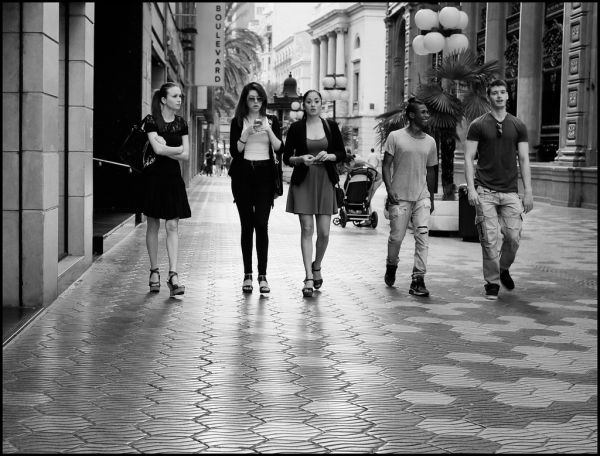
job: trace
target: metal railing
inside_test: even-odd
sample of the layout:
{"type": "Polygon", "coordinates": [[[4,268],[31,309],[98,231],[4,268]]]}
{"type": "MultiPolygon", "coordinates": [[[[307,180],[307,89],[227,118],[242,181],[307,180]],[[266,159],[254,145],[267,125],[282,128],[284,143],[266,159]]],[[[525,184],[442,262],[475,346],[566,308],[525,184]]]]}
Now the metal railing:
{"type": "Polygon", "coordinates": [[[129,173],[132,173],[132,169],[131,166],[128,165],[123,163],[107,160],[97,158],[93,158],[93,160],[99,162],[98,165],[100,168],[102,165],[102,163],[106,163],[119,166],[128,168],[129,169],[129,173]]]}

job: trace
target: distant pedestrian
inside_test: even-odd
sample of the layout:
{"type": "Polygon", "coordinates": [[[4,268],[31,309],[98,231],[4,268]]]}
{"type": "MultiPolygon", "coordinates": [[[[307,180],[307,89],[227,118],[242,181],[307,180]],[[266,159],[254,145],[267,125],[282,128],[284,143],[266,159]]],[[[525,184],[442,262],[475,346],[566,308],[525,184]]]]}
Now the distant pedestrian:
{"type": "Polygon", "coordinates": [[[184,294],[185,287],[179,284],[177,271],[178,249],[178,223],[179,219],[192,217],[179,162],[189,160],[189,139],[187,122],[181,117],[175,114],[181,107],[182,93],[179,85],[169,82],[162,85],[153,95],[151,106],[152,114],[147,115],[146,130],[151,146],[157,155],[155,162],[145,168],[142,174],[143,187],[142,200],[142,211],[147,217],[146,245],[150,259],[150,271],[149,286],[151,292],[158,292],[160,287],[160,277],[157,265],[158,243],[158,235],[161,219],[165,219],[166,243],[169,265],[168,285],[171,296],[184,294]]]}
{"type": "Polygon", "coordinates": [[[374,148],[372,148],[371,147],[369,156],[367,158],[367,163],[372,167],[378,170],[380,170],[381,160],[379,154],[376,153],[374,148]]]}
{"type": "Polygon", "coordinates": [[[430,197],[434,190],[435,174],[434,167],[437,163],[437,150],[434,138],[425,133],[428,123],[429,113],[424,103],[418,99],[410,98],[406,110],[408,125],[404,128],[390,133],[385,144],[382,171],[387,193],[386,207],[389,214],[390,226],[386,264],[385,283],[389,286],[394,285],[401,246],[411,219],[414,228],[415,250],[411,284],[408,293],[420,296],[430,296],[423,279],[425,278],[428,250],[428,234],[429,216],[433,209],[433,202],[430,197]]]}
{"type": "Polygon", "coordinates": [[[331,216],[338,211],[334,186],[339,180],[335,164],[344,160],[346,154],[341,133],[336,122],[321,118],[322,102],[321,94],[315,90],[308,90],[303,97],[305,113],[303,119],[295,122],[290,126],[286,140],[283,157],[284,163],[293,167],[286,208],[287,212],[298,214],[301,228],[301,249],[306,276],[302,292],[305,297],[313,296],[313,288],[319,289],[323,282],[321,274],[321,264],[328,244],[331,220],[331,216]],[[314,263],[312,259],[312,239],[314,231],[315,219],[317,228],[316,252],[314,263]]]}
{"type": "Polygon", "coordinates": [[[224,166],[226,171],[225,175],[227,176],[229,172],[230,167],[232,158],[229,152],[228,154],[225,154],[224,166]]]}
{"type": "Polygon", "coordinates": [[[206,172],[207,176],[211,176],[212,178],[213,172],[213,152],[211,148],[206,154],[205,156],[206,166],[206,172]]]}
{"type": "Polygon", "coordinates": [[[252,268],[253,236],[256,231],[256,241],[258,277],[259,289],[261,293],[270,293],[270,288],[266,278],[269,240],[268,235],[268,224],[270,213],[274,203],[275,176],[274,161],[280,161],[282,145],[280,126],[276,116],[266,114],[267,96],[263,86],[253,81],[243,88],[230,129],[230,149],[232,160],[229,171],[233,196],[238,210],[241,226],[241,245],[244,268],[243,292],[248,293],[252,292],[252,268]]]}
{"type": "Polygon", "coordinates": [[[524,123],[506,111],[506,105],[508,98],[507,86],[504,80],[494,80],[488,86],[487,93],[491,106],[491,111],[472,121],[468,129],[465,154],[465,175],[467,186],[469,203],[476,208],[476,224],[482,249],[486,299],[497,299],[500,281],[507,289],[512,290],[515,286],[509,270],[514,261],[520,242],[522,227],[522,213],[528,213],[533,207],[533,197],[532,192],[527,129],[524,123]],[[519,169],[524,187],[523,202],[518,195],[518,179],[519,169]],[[502,245],[499,247],[499,230],[503,235],[502,245]],[[476,168],[474,166],[475,153],[479,156],[476,168]],[[519,164],[517,168],[517,156],[519,164]]]}
{"type": "Polygon", "coordinates": [[[218,148],[215,154],[215,174],[219,176],[223,176],[224,166],[224,157],[223,152],[219,149],[218,148]]]}

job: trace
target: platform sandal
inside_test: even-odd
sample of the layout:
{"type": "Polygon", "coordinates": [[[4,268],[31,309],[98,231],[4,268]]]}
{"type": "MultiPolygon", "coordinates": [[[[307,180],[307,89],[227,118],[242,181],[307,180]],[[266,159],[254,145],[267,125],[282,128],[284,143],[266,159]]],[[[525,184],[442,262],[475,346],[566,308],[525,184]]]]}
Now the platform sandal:
{"type": "Polygon", "coordinates": [[[150,269],[149,285],[150,291],[151,292],[159,292],[160,290],[160,279],[159,268],[154,268],[156,269],[150,269]],[[150,280],[152,276],[153,273],[156,273],[158,276],[158,281],[152,281],[150,280]]]}
{"type": "MultiPolygon", "coordinates": [[[[322,278],[320,279],[313,279],[314,287],[315,289],[319,289],[322,285],[323,284],[323,280],[322,278]]],[[[321,268],[317,269],[314,268],[314,261],[311,266],[311,268],[314,276],[315,271],[316,272],[320,272],[321,270],[321,268]]]]}
{"type": "Polygon", "coordinates": [[[173,271],[169,271],[169,278],[167,282],[167,286],[169,287],[171,297],[178,295],[183,295],[186,287],[178,284],[173,284],[172,281],[173,277],[178,277],[178,276],[177,272],[173,271]]]}
{"type": "Polygon", "coordinates": [[[270,289],[269,285],[267,281],[266,275],[259,275],[258,278],[259,285],[259,289],[260,293],[269,293],[270,289]]]}
{"type": "Polygon", "coordinates": [[[311,283],[314,287],[314,280],[312,279],[306,278],[304,281],[304,286],[302,290],[302,293],[304,297],[312,297],[313,293],[313,288],[312,286],[308,286],[308,282],[312,282],[311,283]]]}
{"type": "Polygon", "coordinates": [[[244,274],[244,279],[242,287],[242,291],[245,293],[251,293],[253,290],[252,279],[252,275],[251,273],[244,274]]]}

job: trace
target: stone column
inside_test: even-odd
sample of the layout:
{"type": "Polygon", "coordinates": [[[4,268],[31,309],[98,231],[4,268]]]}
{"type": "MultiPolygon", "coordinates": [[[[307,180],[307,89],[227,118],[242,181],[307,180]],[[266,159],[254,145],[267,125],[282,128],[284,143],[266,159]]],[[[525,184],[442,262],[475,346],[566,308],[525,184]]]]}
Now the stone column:
{"type": "Polygon", "coordinates": [[[69,82],[69,104],[68,108],[69,136],[68,141],[69,167],[68,171],[69,187],[68,201],[69,209],[68,231],[69,241],[69,254],[83,257],[84,263],[92,264],[93,212],[93,130],[94,84],[94,3],[69,3],[69,51],[68,60],[69,82]]]}
{"type": "Polygon", "coordinates": [[[499,74],[504,76],[505,72],[504,56],[506,36],[506,4],[501,2],[487,2],[485,42],[485,61],[499,60],[499,74]]]}
{"type": "Polygon", "coordinates": [[[477,42],[477,19],[478,9],[479,3],[475,2],[461,2],[460,9],[467,14],[468,18],[468,23],[467,27],[462,31],[467,37],[469,41],[469,49],[473,50],[473,52],[476,52],[477,42]]]}
{"type": "Polygon", "coordinates": [[[312,70],[311,77],[311,86],[306,89],[315,88],[320,88],[320,82],[319,78],[320,74],[320,56],[319,39],[312,39],[312,59],[311,66],[312,70]]]}
{"type": "Polygon", "coordinates": [[[532,162],[537,154],[534,146],[539,145],[540,139],[542,96],[542,88],[540,82],[540,76],[542,72],[542,41],[544,10],[544,3],[522,2],[520,16],[518,75],[517,108],[517,117],[526,124],[528,132],[530,158],[532,162]]]}
{"type": "MultiPolygon", "coordinates": [[[[21,206],[22,224],[21,230],[22,254],[21,259],[23,276],[21,276],[23,304],[27,307],[50,304],[57,296],[58,258],[57,234],[58,230],[58,156],[57,149],[59,140],[57,119],[59,90],[59,3],[28,3],[23,5],[23,47],[21,56],[23,60],[23,85],[21,89],[23,115],[20,127],[22,138],[21,146],[22,164],[21,168],[23,187],[21,206]]],[[[12,264],[10,268],[17,268],[18,264],[12,264]]]]}
{"type": "Polygon", "coordinates": [[[327,37],[328,35],[328,49],[327,70],[327,74],[335,74],[336,44],[336,36],[335,32],[328,32],[327,37]]]}
{"type": "Polygon", "coordinates": [[[336,41],[336,53],[335,70],[335,74],[346,75],[345,66],[345,34],[347,31],[347,29],[341,28],[337,28],[335,31],[337,36],[336,41]]]}
{"type": "Polygon", "coordinates": [[[593,49],[592,43],[597,30],[597,7],[594,3],[582,2],[566,2],[564,12],[563,49],[561,81],[562,91],[560,115],[559,151],[555,162],[562,165],[575,166],[585,166],[587,156],[593,164],[597,164],[597,156],[591,157],[592,154],[597,155],[597,113],[595,104],[597,99],[595,89],[597,82],[596,72],[591,73],[591,65],[595,67],[597,49],[593,49]],[[593,73],[595,79],[590,78],[593,73]]]}
{"type": "Polygon", "coordinates": [[[319,78],[318,87],[321,92],[323,89],[322,81],[327,73],[328,49],[327,36],[323,35],[323,36],[319,37],[320,43],[320,57],[319,74],[319,78]]]}

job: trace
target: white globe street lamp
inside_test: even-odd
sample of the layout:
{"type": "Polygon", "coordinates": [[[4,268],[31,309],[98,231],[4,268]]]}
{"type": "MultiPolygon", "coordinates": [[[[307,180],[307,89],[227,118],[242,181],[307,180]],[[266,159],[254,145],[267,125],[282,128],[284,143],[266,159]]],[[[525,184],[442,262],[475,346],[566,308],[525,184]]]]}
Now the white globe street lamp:
{"type": "Polygon", "coordinates": [[[468,38],[462,32],[468,24],[469,20],[468,15],[464,12],[459,10],[455,7],[444,7],[438,13],[430,9],[421,9],[415,15],[415,23],[422,33],[413,39],[412,45],[414,52],[418,55],[425,55],[442,51],[449,53],[457,52],[468,48],[469,44],[468,38]]]}
{"type": "Polygon", "coordinates": [[[322,83],[325,90],[322,96],[323,101],[333,101],[333,119],[335,122],[336,116],[336,101],[341,100],[348,100],[348,94],[346,88],[348,79],[342,74],[329,74],[323,79],[322,83]]]}

